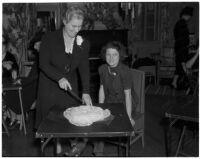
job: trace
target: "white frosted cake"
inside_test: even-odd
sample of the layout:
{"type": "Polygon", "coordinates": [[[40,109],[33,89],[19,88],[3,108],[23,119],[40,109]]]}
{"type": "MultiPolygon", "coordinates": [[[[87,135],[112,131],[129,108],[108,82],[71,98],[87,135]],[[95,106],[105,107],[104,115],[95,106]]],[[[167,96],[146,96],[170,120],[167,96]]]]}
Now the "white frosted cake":
{"type": "Polygon", "coordinates": [[[106,109],[104,110],[100,107],[94,106],[90,106],[83,105],[76,107],[72,107],[65,110],[63,114],[64,114],[64,117],[68,119],[71,124],[78,126],[88,126],[92,124],[94,122],[100,121],[105,119],[106,118],[110,116],[110,110],[106,109]]]}

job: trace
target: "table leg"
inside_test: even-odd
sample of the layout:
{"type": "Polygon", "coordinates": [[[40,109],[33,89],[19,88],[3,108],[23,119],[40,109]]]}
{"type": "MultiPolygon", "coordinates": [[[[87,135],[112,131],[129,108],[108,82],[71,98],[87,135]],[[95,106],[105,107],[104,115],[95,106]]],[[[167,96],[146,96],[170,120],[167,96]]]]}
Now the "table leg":
{"type": "Polygon", "coordinates": [[[43,137],[41,140],[41,152],[42,154],[40,155],[44,156],[45,154],[44,155],[44,150],[47,144],[52,138],[53,137],[49,137],[49,139],[48,137],[45,141],[43,137]]]}
{"type": "Polygon", "coordinates": [[[130,136],[127,137],[126,150],[126,157],[129,157],[130,155],[130,136]]]}
{"type": "Polygon", "coordinates": [[[58,152],[57,154],[58,150],[58,144],[60,144],[60,140],[59,142],[60,139],[59,138],[55,138],[54,142],[55,140],[54,148],[55,146],[54,151],[54,156],[58,157],[58,152]]]}
{"type": "Polygon", "coordinates": [[[41,151],[41,156],[44,157],[45,155],[43,149],[44,138],[41,138],[41,149],[40,153],[41,151]]]}

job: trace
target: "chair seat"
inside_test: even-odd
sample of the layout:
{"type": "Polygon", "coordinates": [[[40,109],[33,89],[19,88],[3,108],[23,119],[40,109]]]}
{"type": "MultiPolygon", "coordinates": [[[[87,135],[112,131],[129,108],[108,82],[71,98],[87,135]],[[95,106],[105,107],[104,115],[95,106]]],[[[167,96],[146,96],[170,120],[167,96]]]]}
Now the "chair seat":
{"type": "Polygon", "coordinates": [[[132,115],[133,118],[135,122],[134,128],[136,131],[139,130],[143,129],[144,117],[144,113],[142,113],[135,111],[132,115]]]}

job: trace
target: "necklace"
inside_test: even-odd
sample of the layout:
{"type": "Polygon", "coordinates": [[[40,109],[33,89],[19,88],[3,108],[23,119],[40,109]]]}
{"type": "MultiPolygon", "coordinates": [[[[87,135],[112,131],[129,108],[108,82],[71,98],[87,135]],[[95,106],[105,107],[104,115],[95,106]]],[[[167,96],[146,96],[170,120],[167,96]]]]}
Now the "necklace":
{"type": "Polygon", "coordinates": [[[74,42],[75,38],[74,39],[73,37],[71,41],[67,40],[67,38],[64,34],[63,32],[64,40],[65,48],[65,52],[68,53],[72,54],[74,42]]]}
{"type": "Polygon", "coordinates": [[[115,72],[111,72],[109,65],[108,67],[108,72],[112,75],[116,76],[118,74],[115,72]]]}

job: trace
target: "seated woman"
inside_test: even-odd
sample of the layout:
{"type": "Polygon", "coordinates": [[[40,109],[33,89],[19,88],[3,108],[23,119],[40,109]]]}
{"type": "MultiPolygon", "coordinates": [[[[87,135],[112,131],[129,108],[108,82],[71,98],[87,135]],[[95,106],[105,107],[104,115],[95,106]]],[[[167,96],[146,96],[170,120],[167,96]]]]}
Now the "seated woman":
{"type": "Polygon", "coordinates": [[[2,52],[2,69],[3,77],[3,81],[9,78],[15,80],[17,78],[18,70],[18,66],[15,58],[13,54],[11,54],[8,50],[8,42],[3,36],[2,52]]]}
{"type": "MultiPolygon", "coordinates": [[[[17,79],[18,73],[18,66],[16,60],[14,56],[11,52],[8,51],[8,47],[9,43],[8,40],[3,37],[2,52],[2,75],[3,79],[2,80],[3,84],[8,80],[13,80],[13,81],[17,79]]],[[[9,110],[10,114],[10,120],[9,127],[12,127],[16,125],[17,121],[17,115],[11,110],[9,110]]]]}
{"type": "MultiPolygon", "coordinates": [[[[106,64],[104,64],[99,68],[100,80],[99,99],[99,103],[123,103],[125,107],[130,120],[133,127],[135,123],[131,116],[132,112],[132,97],[131,90],[132,86],[131,75],[130,69],[121,62],[125,56],[125,51],[124,47],[121,43],[116,41],[112,41],[104,46],[102,49],[101,53],[102,57],[106,62],[106,64]]],[[[102,156],[103,154],[103,149],[104,145],[103,141],[98,142],[94,143],[94,155],[97,156],[102,156]]]]}

